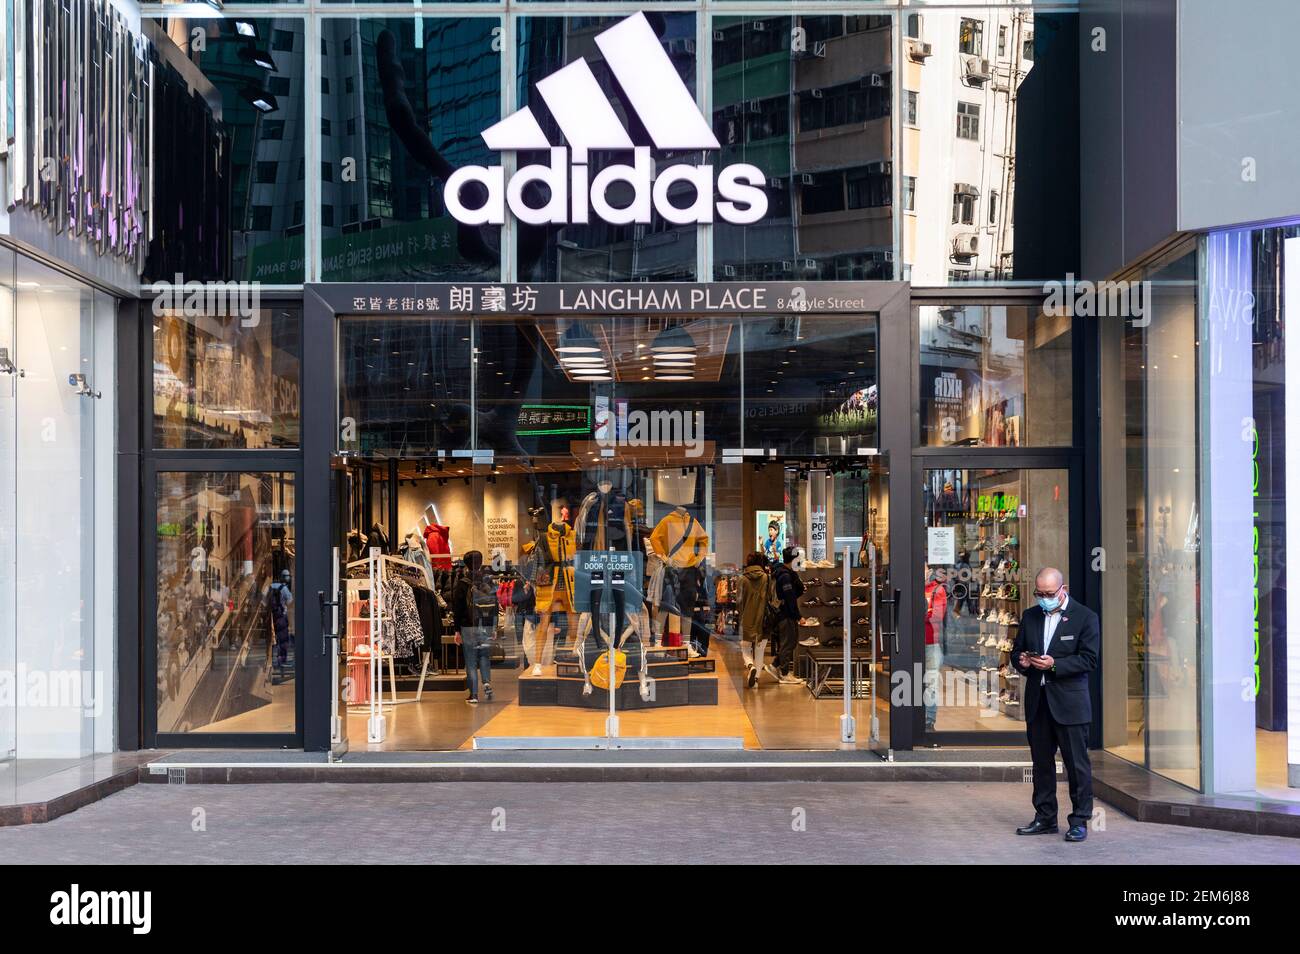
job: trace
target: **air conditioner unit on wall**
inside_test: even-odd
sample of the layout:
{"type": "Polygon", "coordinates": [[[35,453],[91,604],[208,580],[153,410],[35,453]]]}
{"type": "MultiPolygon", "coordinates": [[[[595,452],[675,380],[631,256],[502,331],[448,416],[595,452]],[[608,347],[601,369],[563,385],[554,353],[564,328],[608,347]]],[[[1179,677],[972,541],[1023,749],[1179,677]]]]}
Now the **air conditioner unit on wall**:
{"type": "Polygon", "coordinates": [[[923,62],[932,55],[932,44],[914,38],[907,38],[907,52],[910,58],[915,62],[923,62]]]}
{"type": "Polygon", "coordinates": [[[966,81],[973,83],[982,83],[991,78],[992,74],[989,59],[973,56],[965,56],[964,61],[964,69],[966,81]]]}
{"type": "Polygon", "coordinates": [[[953,256],[960,258],[969,258],[978,254],[979,244],[979,238],[978,233],[961,233],[953,238],[953,256]]]}

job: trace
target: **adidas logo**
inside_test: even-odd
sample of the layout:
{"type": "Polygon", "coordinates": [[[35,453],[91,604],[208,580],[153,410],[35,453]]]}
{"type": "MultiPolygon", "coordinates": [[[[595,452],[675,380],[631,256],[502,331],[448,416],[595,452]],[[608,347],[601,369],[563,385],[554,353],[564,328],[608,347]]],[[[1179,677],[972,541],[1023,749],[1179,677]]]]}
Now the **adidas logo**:
{"type": "MultiPolygon", "coordinates": [[[[568,147],[551,145],[530,108],[523,108],[484,131],[481,136],[492,151],[548,150],[550,164],[523,166],[506,182],[503,166],[463,166],[446,179],[443,202],[454,219],[467,225],[504,224],[507,205],[517,220],[535,225],[588,223],[593,216],[610,224],[650,223],[652,210],[673,224],[711,223],[716,216],[729,223],[750,224],[764,217],[768,206],[762,171],[747,162],[728,165],[715,174],[713,165],[671,164],[655,173],[649,147],[635,145],[585,60],[579,59],[536,83],[537,90],[561,132],[568,147]],[[626,150],[633,153],[632,165],[616,164],[602,168],[590,182],[587,161],[589,150],[626,150]],[[633,198],[627,206],[615,207],[606,196],[615,181],[630,184],[633,198]],[[695,197],[689,206],[679,208],[667,195],[677,182],[690,183],[695,197]],[[525,191],[533,182],[546,186],[550,198],[535,208],[525,201],[525,191]],[[471,198],[479,202],[472,208],[464,203],[466,187],[472,183],[471,198]]],[[[663,150],[717,150],[721,146],[642,12],[638,12],[597,35],[594,41],[656,148],[663,150]]]]}

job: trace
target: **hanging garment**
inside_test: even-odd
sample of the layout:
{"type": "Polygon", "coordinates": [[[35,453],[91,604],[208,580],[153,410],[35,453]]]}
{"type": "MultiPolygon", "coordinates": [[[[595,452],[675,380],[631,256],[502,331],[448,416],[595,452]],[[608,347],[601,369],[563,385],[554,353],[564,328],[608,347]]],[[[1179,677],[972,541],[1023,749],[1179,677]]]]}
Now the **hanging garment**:
{"type": "Polygon", "coordinates": [[[443,612],[436,594],[432,590],[415,585],[412,589],[420,622],[423,637],[422,650],[428,652],[440,647],[443,630],[442,620],[443,612]]]}
{"type": "Polygon", "coordinates": [[[612,489],[607,493],[595,492],[588,494],[581,504],[575,525],[577,536],[577,549],[603,551],[611,549],[623,551],[636,548],[637,541],[629,529],[635,527],[635,516],[629,500],[621,491],[612,489]]]}
{"type": "Polygon", "coordinates": [[[651,544],[669,565],[680,568],[693,567],[702,561],[709,548],[709,537],[702,524],[682,508],[674,508],[658,523],[651,535],[651,544]]]}
{"type": "Polygon", "coordinates": [[[557,609],[566,612],[574,611],[573,555],[575,548],[575,533],[572,527],[564,523],[553,523],[548,526],[540,547],[541,561],[536,579],[537,605],[541,612],[557,609]]]}
{"type": "Polygon", "coordinates": [[[423,532],[425,543],[434,569],[450,569],[452,565],[450,542],[450,527],[431,523],[425,527],[423,532]]]}
{"type": "Polygon", "coordinates": [[[409,657],[419,652],[424,643],[424,633],[411,584],[403,579],[395,577],[384,581],[383,595],[387,618],[384,628],[383,651],[399,658],[409,657]]]}

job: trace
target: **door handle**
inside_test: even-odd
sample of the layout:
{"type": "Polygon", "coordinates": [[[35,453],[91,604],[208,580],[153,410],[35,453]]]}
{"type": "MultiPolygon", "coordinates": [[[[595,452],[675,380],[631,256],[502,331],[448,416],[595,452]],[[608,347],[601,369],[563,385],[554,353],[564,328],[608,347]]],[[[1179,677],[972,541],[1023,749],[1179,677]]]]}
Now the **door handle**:
{"type": "Polygon", "coordinates": [[[322,641],[321,655],[325,656],[330,654],[332,648],[331,643],[339,639],[339,633],[331,631],[329,620],[329,611],[334,608],[338,608],[340,604],[338,600],[331,601],[326,599],[327,593],[323,591],[318,591],[318,595],[322,641]]]}

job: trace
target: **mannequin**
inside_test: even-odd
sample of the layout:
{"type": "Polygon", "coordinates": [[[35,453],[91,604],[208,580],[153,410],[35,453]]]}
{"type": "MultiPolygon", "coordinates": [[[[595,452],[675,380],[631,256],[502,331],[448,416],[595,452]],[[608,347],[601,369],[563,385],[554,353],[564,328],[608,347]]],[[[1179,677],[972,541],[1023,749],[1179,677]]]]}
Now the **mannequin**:
{"type": "MultiPolygon", "coordinates": [[[[544,649],[550,645],[550,625],[554,612],[565,613],[570,640],[575,639],[578,630],[574,602],[573,557],[576,547],[575,533],[572,527],[561,521],[545,521],[546,508],[538,507],[529,510],[538,537],[524,545],[525,554],[537,554],[539,567],[534,575],[536,590],[536,604],[539,614],[535,642],[542,642],[543,652],[538,652],[536,644],[530,658],[536,661],[552,656],[544,649]]],[[[534,662],[533,675],[541,675],[541,662],[534,662]]]]}
{"type": "Polygon", "coordinates": [[[423,533],[426,546],[429,553],[432,566],[436,570],[450,570],[452,565],[449,527],[437,524],[431,522],[424,527],[423,533]]]}
{"type": "MultiPolygon", "coordinates": [[[[579,508],[576,524],[577,549],[591,551],[629,551],[642,549],[641,540],[637,532],[637,509],[621,488],[616,488],[610,476],[602,469],[597,475],[596,489],[584,498],[579,508]]],[[[617,649],[623,639],[628,612],[621,589],[613,592],[614,632],[609,635],[609,640],[617,649]]],[[[593,596],[593,604],[589,607],[579,607],[587,612],[585,622],[599,629],[604,629],[604,617],[593,596]]],[[[639,605],[632,608],[632,624],[635,628],[639,615],[639,605]]],[[[586,638],[585,626],[580,622],[583,631],[581,637],[586,638]]]]}
{"type": "Polygon", "coordinates": [[[709,551],[709,537],[703,526],[683,506],[676,506],[663,517],[651,533],[647,543],[664,564],[664,577],[657,617],[665,646],[681,646],[683,632],[688,633],[700,580],[700,565],[709,551]]]}

